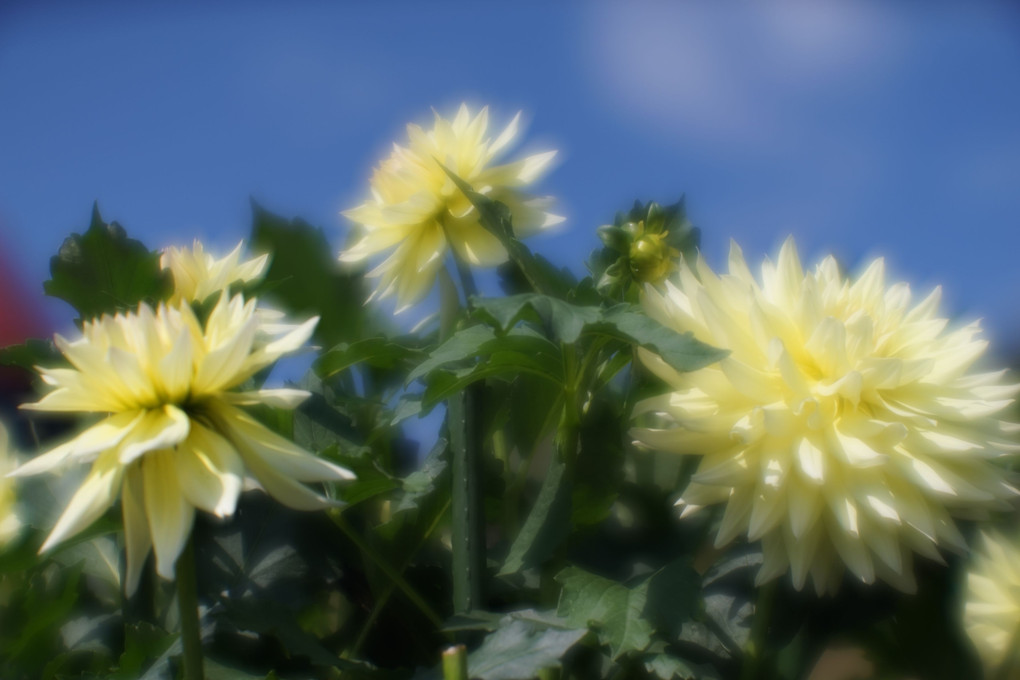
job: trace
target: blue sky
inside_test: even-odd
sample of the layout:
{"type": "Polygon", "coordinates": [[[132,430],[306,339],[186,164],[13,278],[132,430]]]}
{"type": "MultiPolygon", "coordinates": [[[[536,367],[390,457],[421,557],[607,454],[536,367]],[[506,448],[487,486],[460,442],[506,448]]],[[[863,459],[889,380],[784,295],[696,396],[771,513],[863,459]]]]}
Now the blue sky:
{"type": "MultiPolygon", "coordinates": [[[[253,4],[5,3],[0,10],[0,241],[35,291],[47,276],[48,260],[69,232],[86,228],[92,202],[153,248],[202,238],[223,249],[231,247],[249,228],[248,196],[284,215],[302,216],[325,228],[338,249],[348,228],[337,213],[361,200],[371,168],[411,121],[428,122],[431,107],[451,114],[460,101],[491,105],[497,123],[524,109],[530,122],[522,151],[558,148],[561,161],[538,190],[558,197],[568,223],[532,245],[577,271],[596,242],[594,229],[637,198],[669,202],[686,192],[690,214],[704,232],[703,248],[711,262],[722,263],[730,237],[741,243],[749,260],[759,259],[793,233],[807,262],[833,251],[850,266],[871,255],[886,255],[893,272],[920,293],[944,283],[947,311],[965,318],[981,317],[998,347],[1020,348],[1020,266],[1020,11],[1008,4],[793,2],[763,4],[654,3],[321,3],[253,4]]],[[[72,312],[58,301],[44,307],[57,328],[68,325],[72,312]]]]}

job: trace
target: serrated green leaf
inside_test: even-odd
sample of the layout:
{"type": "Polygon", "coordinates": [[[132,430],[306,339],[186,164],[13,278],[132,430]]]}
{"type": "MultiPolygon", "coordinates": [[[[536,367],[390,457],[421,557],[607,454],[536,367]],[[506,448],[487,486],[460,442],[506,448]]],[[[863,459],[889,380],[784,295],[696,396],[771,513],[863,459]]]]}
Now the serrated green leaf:
{"type": "Polygon", "coordinates": [[[416,509],[421,499],[434,491],[439,481],[448,471],[448,441],[444,438],[439,438],[425,459],[420,469],[413,472],[401,480],[403,492],[395,506],[394,512],[416,509]]]}
{"type": "Polygon", "coordinates": [[[529,680],[537,676],[540,670],[557,663],[568,650],[586,634],[587,630],[566,630],[550,629],[542,630],[533,624],[522,620],[512,620],[506,625],[487,636],[480,647],[468,656],[468,673],[471,678],[481,680],[529,680]]]}
{"type": "Polygon", "coordinates": [[[413,369],[407,376],[406,385],[438,368],[454,362],[464,361],[477,356],[482,345],[496,337],[492,329],[478,325],[463,329],[455,333],[429,355],[427,359],[413,369]]]}
{"type": "Polygon", "coordinates": [[[506,205],[474,191],[472,187],[444,166],[446,172],[478,211],[480,224],[498,238],[508,254],[510,259],[517,267],[534,292],[564,298],[568,296],[576,281],[567,270],[559,270],[545,259],[532,253],[523,243],[516,238],[512,223],[512,213],[506,205]]]}
{"type": "Polygon", "coordinates": [[[661,680],[719,680],[718,674],[712,669],[702,664],[695,664],[668,653],[646,654],[643,663],[648,672],[661,680]]]}
{"type": "Polygon", "coordinates": [[[424,358],[424,354],[421,350],[401,344],[385,337],[376,337],[357,341],[352,343],[343,343],[324,353],[315,361],[314,370],[322,378],[330,377],[356,364],[363,362],[372,367],[390,369],[413,366],[424,358]]]}
{"type": "Polygon", "coordinates": [[[55,367],[58,363],[66,363],[61,353],[57,350],[52,341],[32,338],[19,345],[13,345],[0,348],[0,365],[17,367],[32,371],[37,366],[55,367]]]}
{"type": "Polygon", "coordinates": [[[570,529],[571,505],[571,486],[563,480],[566,467],[561,460],[554,458],[547,469],[539,494],[524,524],[512,544],[505,561],[498,575],[502,576],[516,573],[524,568],[535,566],[545,561],[565,538],[570,529]]]}
{"type": "Polygon", "coordinates": [[[475,382],[492,377],[510,380],[523,372],[542,378],[558,386],[562,385],[563,377],[560,350],[548,340],[526,328],[514,329],[506,335],[496,336],[493,330],[485,326],[472,326],[453,335],[409,374],[408,381],[428,376],[421,404],[423,409],[428,410],[444,399],[475,382]],[[447,368],[452,364],[467,362],[472,359],[479,359],[475,364],[457,368],[447,368]]]}
{"type": "Polygon", "coordinates": [[[165,653],[173,643],[177,636],[147,622],[127,623],[124,628],[124,650],[119,659],[117,672],[110,676],[111,680],[132,680],[140,676],[142,671],[150,662],[165,653]]]}
{"type": "Polygon", "coordinates": [[[286,220],[265,210],[253,201],[253,219],[251,246],[253,251],[272,254],[264,279],[251,288],[251,292],[281,306],[295,318],[320,315],[314,337],[322,345],[332,347],[342,343],[353,343],[365,337],[369,324],[365,306],[366,291],[361,274],[342,270],[335,252],[321,230],[299,219],[286,220]]]}
{"type": "Polygon", "coordinates": [[[43,283],[46,294],[64,300],[73,306],[83,320],[132,308],[140,302],[154,303],[168,296],[172,286],[171,276],[159,266],[160,254],[150,250],[139,241],[129,238],[120,224],[103,222],[98,205],[94,205],[90,227],[84,234],[73,234],[64,241],[58,253],[50,262],[51,279],[43,283]]]}
{"type": "Polygon", "coordinates": [[[622,584],[574,567],[569,567],[556,575],[556,580],[563,585],[557,613],[568,621],[571,625],[591,627],[598,632],[600,638],[609,646],[614,659],[627,652],[644,650],[650,642],[654,630],[652,625],[643,615],[647,599],[647,589],[641,586],[631,589],[622,584]]]}
{"type": "Polygon", "coordinates": [[[671,563],[655,572],[643,585],[648,594],[644,615],[650,621],[657,631],[673,639],[678,637],[684,623],[690,620],[696,612],[701,592],[701,578],[686,560],[679,560],[671,563]]]}
{"type": "Polygon", "coordinates": [[[601,319],[601,310],[593,305],[575,305],[547,295],[529,294],[523,294],[502,298],[472,298],[473,305],[484,317],[498,325],[500,329],[506,331],[530,309],[547,330],[552,339],[569,344],[575,342],[586,325],[594,323],[601,319]]]}
{"type": "Polygon", "coordinates": [[[714,363],[727,356],[729,352],[708,345],[696,339],[691,332],[680,333],[664,326],[631,305],[622,304],[607,310],[600,322],[589,327],[591,331],[608,335],[644,348],[657,354],[673,368],[682,372],[693,371],[714,363]]]}

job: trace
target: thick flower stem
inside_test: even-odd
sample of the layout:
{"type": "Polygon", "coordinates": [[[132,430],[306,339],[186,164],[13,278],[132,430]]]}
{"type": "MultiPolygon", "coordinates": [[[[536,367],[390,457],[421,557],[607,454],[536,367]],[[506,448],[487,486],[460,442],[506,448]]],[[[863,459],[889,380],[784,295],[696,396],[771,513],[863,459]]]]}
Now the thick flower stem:
{"type": "MultiPolygon", "coordinates": [[[[447,422],[450,440],[451,458],[451,538],[453,585],[453,604],[455,613],[465,613],[481,606],[484,557],[483,509],[481,503],[479,462],[482,434],[479,424],[482,401],[482,385],[476,384],[449,398],[447,405],[447,422]]],[[[457,298],[452,279],[445,272],[440,276],[441,292],[441,335],[444,339],[453,334],[456,315],[457,298]]],[[[469,299],[474,287],[469,270],[458,262],[457,268],[464,288],[465,300],[469,299]]]]}
{"type": "Polygon", "coordinates": [[[771,614],[779,581],[775,579],[762,586],[759,590],[754,612],[754,616],[749,640],[745,648],[745,653],[740,676],[741,680],[753,680],[763,677],[762,668],[768,632],[771,621],[771,614]]]}
{"type": "Polygon", "coordinates": [[[442,655],[442,660],[443,680],[468,680],[467,653],[464,645],[456,645],[446,649],[442,655]]]}
{"type": "Polygon", "coordinates": [[[184,680],[204,680],[204,672],[195,569],[194,535],[189,538],[183,551],[177,560],[176,571],[177,595],[180,621],[183,656],[184,680]]]}

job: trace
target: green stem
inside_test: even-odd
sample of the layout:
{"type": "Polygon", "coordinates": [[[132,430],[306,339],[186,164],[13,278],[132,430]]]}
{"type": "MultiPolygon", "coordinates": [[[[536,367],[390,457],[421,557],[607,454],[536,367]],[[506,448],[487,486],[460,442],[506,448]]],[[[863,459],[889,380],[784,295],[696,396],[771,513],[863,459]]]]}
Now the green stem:
{"type": "Polygon", "coordinates": [[[774,579],[760,588],[755,606],[754,617],[749,639],[745,649],[745,653],[740,676],[741,680],[756,680],[762,677],[762,667],[772,610],[778,586],[778,579],[774,579]]]}
{"type": "Polygon", "coordinates": [[[466,613],[480,606],[482,598],[481,579],[484,562],[484,543],[478,462],[480,447],[479,408],[482,385],[476,383],[449,399],[447,415],[452,456],[451,531],[454,612],[466,613]]]}
{"type": "Polygon", "coordinates": [[[178,558],[176,568],[177,593],[183,653],[184,680],[203,680],[204,672],[195,569],[194,537],[193,533],[188,539],[184,549],[178,558]]]}
{"type": "MultiPolygon", "coordinates": [[[[463,613],[479,607],[482,601],[482,577],[485,561],[483,514],[479,465],[483,435],[480,425],[484,384],[476,383],[447,400],[447,423],[450,440],[451,460],[451,540],[453,587],[453,604],[455,613],[463,613]]],[[[441,295],[441,339],[445,339],[452,334],[458,311],[455,307],[457,299],[450,276],[444,271],[440,277],[441,295]]],[[[476,291],[474,282],[467,264],[454,257],[466,302],[476,291]]]]}
{"type": "Polygon", "coordinates": [[[468,680],[468,672],[466,648],[464,645],[456,645],[448,648],[442,653],[442,662],[443,676],[444,680],[468,680]]]}
{"type": "Polygon", "coordinates": [[[340,512],[330,512],[330,516],[334,522],[365,556],[375,564],[393,584],[403,592],[410,602],[416,606],[429,620],[432,624],[438,628],[442,626],[443,620],[432,608],[407,582],[399,572],[395,569],[354,531],[340,512]]]}
{"type": "MultiPolygon", "coordinates": [[[[350,656],[357,656],[368,637],[378,617],[381,613],[397,588],[397,582],[390,581],[375,603],[368,617],[362,626],[358,636],[351,650],[350,656]]],[[[448,498],[446,503],[438,513],[413,550],[409,552],[407,557],[396,572],[402,576],[412,558],[425,544],[439,524],[449,506],[450,502],[448,498]]]]}

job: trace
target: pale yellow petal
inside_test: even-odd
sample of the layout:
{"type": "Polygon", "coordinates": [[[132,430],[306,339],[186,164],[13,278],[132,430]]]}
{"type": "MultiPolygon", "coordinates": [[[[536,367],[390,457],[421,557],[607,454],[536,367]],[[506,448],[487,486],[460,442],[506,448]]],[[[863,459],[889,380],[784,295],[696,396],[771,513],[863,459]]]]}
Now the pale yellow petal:
{"type": "Polygon", "coordinates": [[[113,452],[107,452],[96,459],[85,479],[73,496],[40,549],[40,553],[44,552],[85,529],[106,512],[117,498],[123,471],[113,452]]]}
{"type": "Polygon", "coordinates": [[[190,534],[193,522],[194,508],[186,499],[179,485],[173,451],[159,451],[147,456],[141,461],[143,480],[145,513],[156,559],[156,570],[163,578],[171,580],[175,579],[175,563],[190,534]]]}
{"type": "Polygon", "coordinates": [[[133,466],[127,470],[124,477],[121,500],[126,558],[125,577],[125,594],[131,597],[137,589],[144,564],[152,546],[144,504],[143,474],[140,466],[133,466]]]}
{"type": "Polygon", "coordinates": [[[190,504],[200,509],[220,517],[233,515],[243,485],[244,467],[242,460],[228,441],[216,433],[196,423],[192,427],[189,439],[176,450],[173,457],[176,464],[176,472],[181,491],[190,504]]]}

